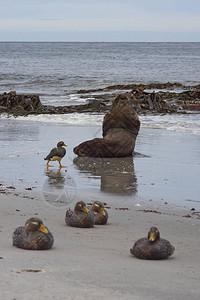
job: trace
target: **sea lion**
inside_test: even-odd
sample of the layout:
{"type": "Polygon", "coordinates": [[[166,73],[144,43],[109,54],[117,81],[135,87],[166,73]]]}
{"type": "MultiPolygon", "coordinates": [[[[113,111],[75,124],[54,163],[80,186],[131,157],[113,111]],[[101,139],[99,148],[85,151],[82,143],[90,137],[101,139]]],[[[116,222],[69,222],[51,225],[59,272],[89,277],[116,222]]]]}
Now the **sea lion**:
{"type": "Polygon", "coordinates": [[[135,147],[135,143],[139,130],[140,126],[140,122],[136,112],[132,107],[128,98],[125,94],[120,94],[115,99],[109,112],[105,115],[103,123],[103,138],[95,138],[91,140],[86,141],[77,146],[73,149],[74,153],[79,156],[98,157],[123,157],[132,155],[135,147]]]}

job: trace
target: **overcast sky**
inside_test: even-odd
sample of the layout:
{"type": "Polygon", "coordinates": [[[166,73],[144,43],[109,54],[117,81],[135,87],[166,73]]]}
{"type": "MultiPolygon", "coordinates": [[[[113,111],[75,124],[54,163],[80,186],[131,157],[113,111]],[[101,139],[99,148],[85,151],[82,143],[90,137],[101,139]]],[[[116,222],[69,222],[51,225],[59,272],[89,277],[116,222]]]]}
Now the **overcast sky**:
{"type": "Polygon", "coordinates": [[[200,41],[200,0],[97,0],[4,0],[0,0],[0,41],[112,41],[125,41],[129,42],[146,41],[200,41]]]}

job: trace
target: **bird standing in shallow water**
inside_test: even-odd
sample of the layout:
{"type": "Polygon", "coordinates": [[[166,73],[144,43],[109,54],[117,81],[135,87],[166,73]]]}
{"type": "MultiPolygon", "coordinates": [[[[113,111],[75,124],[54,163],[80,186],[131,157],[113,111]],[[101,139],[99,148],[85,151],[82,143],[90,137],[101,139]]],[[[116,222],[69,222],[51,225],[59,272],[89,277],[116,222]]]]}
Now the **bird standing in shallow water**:
{"type": "Polygon", "coordinates": [[[105,225],[107,222],[108,218],[108,214],[106,210],[105,211],[104,206],[102,202],[98,201],[94,201],[92,205],[91,210],[94,215],[95,219],[95,225],[105,225]]]}
{"type": "Polygon", "coordinates": [[[48,162],[53,161],[58,161],[61,169],[63,167],[66,167],[61,165],[61,159],[65,156],[66,152],[66,149],[62,147],[64,146],[68,146],[62,141],[60,141],[59,143],[58,141],[57,147],[53,148],[50,152],[46,157],[45,159],[44,157],[44,160],[48,160],[47,163],[47,168],[50,167],[52,166],[48,164],[50,163],[48,162]]]}
{"type": "Polygon", "coordinates": [[[173,245],[171,245],[169,241],[160,238],[160,234],[157,228],[155,227],[151,227],[149,232],[148,233],[148,237],[139,239],[130,250],[131,254],[140,259],[157,260],[166,259],[173,254],[173,253],[175,249],[173,245]]]}
{"type": "Polygon", "coordinates": [[[77,227],[88,228],[93,227],[95,221],[94,219],[94,215],[86,206],[85,202],[83,201],[78,201],[75,206],[74,211],[70,210],[71,209],[67,210],[65,220],[66,224],[73,227],[77,227]]]}
{"type": "Polygon", "coordinates": [[[33,217],[26,221],[25,226],[21,226],[17,228],[16,229],[13,233],[13,245],[19,248],[30,250],[44,250],[49,249],[53,246],[54,240],[53,236],[46,226],[44,226],[42,220],[38,218],[33,217]]]}

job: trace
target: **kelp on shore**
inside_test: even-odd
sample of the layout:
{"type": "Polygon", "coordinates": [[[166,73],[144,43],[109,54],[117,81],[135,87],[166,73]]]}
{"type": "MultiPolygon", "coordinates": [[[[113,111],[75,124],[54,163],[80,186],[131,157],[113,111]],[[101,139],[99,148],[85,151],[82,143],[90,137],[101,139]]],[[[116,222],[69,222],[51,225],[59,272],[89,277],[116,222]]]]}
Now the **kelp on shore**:
{"type": "Polygon", "coordinates": [[[129,98],[134,109],[139,113],[178,113],[185,113],[189,111],[200,111],[200,85],[192,86],[186,86],[179,83],[168,83],[170,82],[162,84],[161,83],[141,84],[117,85],[94,90],[81,90],[77,92],[83,99],[87,99],[87,103],[79,105],[54,106],[52,105],[43,105],[40,100],[39,95],[35,94],[17,94],[16,91],[6,92],[0,95],[0,113],[6,113],[13,114],[14,116],[34,114],[64,114],[78,112],[78,113],[93,112],[99,113],[108,111],[113,101],[119,93],[125,93],[129,98]],[[92,94],[92,99],[88,99],[88,96],[92,94]]]}

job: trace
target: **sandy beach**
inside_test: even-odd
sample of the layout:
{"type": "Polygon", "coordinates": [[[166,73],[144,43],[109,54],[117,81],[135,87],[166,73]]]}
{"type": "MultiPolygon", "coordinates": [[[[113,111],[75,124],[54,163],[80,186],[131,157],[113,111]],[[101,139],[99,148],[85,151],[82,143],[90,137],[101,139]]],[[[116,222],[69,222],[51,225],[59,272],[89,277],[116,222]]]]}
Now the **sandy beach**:
{"type": "Polygon", "coordinates": [[[86,139],[101,135],[101,127],[52,126],[44,124],[27,124],[13,121],[6,121],[0,132],[1,168],[0,185],[0,235],[1,239],[0,262],[1,266],[0,281],[2,299],[103,299],[199,299],[200,294],[199,281],[200,272],[199,268],[200,260],[197,254],[199,247],[199,217],[200,213],[199,188],[199,138],[195,135],[142,128],[138,137],[135,151],[141,153],[133,158],[101,160],[96,159],[78,160],[72,151],[74,146],[86,139]],[[12,246],[12,233],[16,227],[23,225],[28,218],[33,216],[39,216],[52,232],[55,240],[53,248],[47,251],[26,251],[12,246]],[[109,223],[104,226],[96,226],[91,229],[70,228],[65,225],[64,219],[66,209],[73,206],[79,200],[83,200],[88,204],[95,200],[105,201],[109,215],[109,223]],[[129,251],[138,238],[146,236],[150,226],[157,226],[163,238],[167,239],[176,247],[173,256],[163,261],[145,261],[134,258],[129,251]],[[60,139],[68,143],[67,154],[63,161],[68,167],[60,172],[55,162],[54,167],[47,171],[43,157],[60,139]]]}
{"type": "MultiPolygon", "coordinates": [[[[121,210],[119,206],[113,204],[109,210],[109,223],[104,226],[97,226],[91,229],[83,229],[66,227],[64,221],[65,209],[56,209],[47,206],[45,202],[31,193],[32,200],[29,193],[26,199],[24,195],[19,196],[7,195],[1,196],[1,226],[0,230],[1,240],[1,272],[0,276],[1,294],[3,299],[88,299],[88,296],[92,299],[130,299],[199,299],[200,290],[199,285],[199,258],[196,254],[199,247],[199,219],[183,217],[187,211],[164,211],[160,208],[161,213],[145,212],[136,207],[128,210],[121,210]],[[55,240],[54,247],[47,251],[27,251],[13,247],[11,236],[14,229],[25,222],[31,216],[38,216],[42,218],[54,235],[55,240]],[[147,231],[151,225],[156,225],[164,238],[169,239],[176,249],[172,257],[164,261],[142,261],[131,256],[129,249],[138,238],[147,235],[147,231]]],[[[92,195],[87,195],[89,201],[92,195]]]]}

